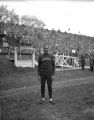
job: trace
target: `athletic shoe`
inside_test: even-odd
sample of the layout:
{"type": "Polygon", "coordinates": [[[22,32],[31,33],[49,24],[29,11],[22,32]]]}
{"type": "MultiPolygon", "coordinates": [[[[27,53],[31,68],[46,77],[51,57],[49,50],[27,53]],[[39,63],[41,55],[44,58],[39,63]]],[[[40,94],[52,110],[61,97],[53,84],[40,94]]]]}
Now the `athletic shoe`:
{"type": "Polygon", "coordinates": [[[40,100],[40,104],[44,104],[45,102],[45,100],[40,100]]]}
{"type": "Polygon", "coordinates": [[[51,104],[54,105],[57,103],[53,101],[53,100],[48,102],[51,104]]]}

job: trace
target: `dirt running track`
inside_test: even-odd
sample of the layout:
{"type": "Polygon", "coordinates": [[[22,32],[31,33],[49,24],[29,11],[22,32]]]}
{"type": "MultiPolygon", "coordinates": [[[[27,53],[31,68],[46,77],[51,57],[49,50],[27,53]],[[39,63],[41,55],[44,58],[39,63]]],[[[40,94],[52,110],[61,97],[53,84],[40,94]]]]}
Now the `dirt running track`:
{"type": "MultiPolygon", "coordinates": [[[[31,93],[29,92],[31,91],[36,92],[40,90],[40,85],[31,85],[33,86],[18,88],[6,90],[2,90],[0,93],[0,98],[7,97],[11,96],[12,98],[12,96],[22,94],[20,95],[25,94],[31,93]]],[[[71,79],[64,81],[57,82],[53,82],[53,89],[54,89],[66,86],[73,86],[87,83],[94,83],[94,77],[87,77],[85,78],[75,79],[71,79]]]]}
{"type": "MultiPolygon", "coordinates": [[[[71,90],[70,88],[67,92],[66,89],[69,87],[73,86],[74,88],[76,85],[80,85],[88,83],[94,83],[94,77],[85,77],[87,78],[73,79],[68,79],[65,81],[57,82],[53,82],[53,90],[57,90],[59,92],[55,92],[57,103],[55,106],[53,106],[47,103],[44,104],[46,105],[41,105],[38,103],[40,98],[39,93],[40,89],[40,85],[33,85],[29,87],[18,88],[6,90],[2,90],[0,94],[0,99],[3,100],[4,105],[2,107],[2,118],[5,120],[90,120],[91,117],[93,118],[91,119],[92,120],[94,120],[93,117],[94,113],[94,112],[92,112],[94,109],[91,110],[89,107],[84,106],[82,101],[82,95],[84,99],[84,97],[81,90],[80,93],[81,96],[79,98],[79,89],[78,91],[74,96],[73,93],[72,95],[73,91],[70,91],[71,90]],[[66,87],[64,86],[68,87],[63,91],[63,93],[61,96],[62,91],[59,89],[66,87]],[[90,113],[88,119],[87,118],[87,112],[90,111],[90,113]],[[69,94],[68,95],[69,91],[72,94],[69,94]]],[[[75,91],[73,88],[74,91],[75,93],[75,91]]],[[[46,88],[47,90],[47,87],[46,88]]]]}

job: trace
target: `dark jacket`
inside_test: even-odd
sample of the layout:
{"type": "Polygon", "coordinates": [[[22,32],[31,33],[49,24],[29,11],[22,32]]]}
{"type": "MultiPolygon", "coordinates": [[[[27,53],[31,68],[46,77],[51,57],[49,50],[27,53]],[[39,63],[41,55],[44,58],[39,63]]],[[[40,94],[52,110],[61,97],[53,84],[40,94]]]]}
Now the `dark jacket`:
{"type": "Polygon", "coordinates": [[[38,61],[38,75],[42,76],[42,75],[46,74],[49,75],[53,75],[55,72],[55,59],[53,55],[49,54],[42,54],[44,55],[40,55],[38,61]]]}
{"type": "Polygon", "coordinates": [[[89,58],[90,66],[93,66],[94,64],[94,55],[92,54],[90,54],[89,58]]]}
{"type": "Polygon", "coordinates": [[[81,60],[81,65],[84,64],[85,64],[85,56],[83,55],[82,54],[80,60],[81,58],[80,62],[81,60]]]}

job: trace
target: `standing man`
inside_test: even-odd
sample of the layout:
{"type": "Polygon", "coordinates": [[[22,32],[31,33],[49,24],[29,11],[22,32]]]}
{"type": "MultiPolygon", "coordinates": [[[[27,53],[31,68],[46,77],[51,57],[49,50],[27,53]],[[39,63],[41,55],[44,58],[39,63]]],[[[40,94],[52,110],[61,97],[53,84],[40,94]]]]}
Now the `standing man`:
{"type": "Polygon", "coordinates": [[[90,67],[90,71],[93,72],[93,71],[94,67],[93,69],[94,65],[94,57],[93,53],[90,53],[89,59],[90,67]]]}
{"type": "Polygon", "coordinates": [[[55,59],[53,55],[49,54],[48,46],[46,45],[44,48],[44,53],[43,54],[39,56],[38,63],[38,78],[41,84],[41,96],[42,98],[41,103],[45,103],[45,84],[47,80],[48,91],[49,95],[49,103],[54,104],[55,104],[55,103],[52,98],[52,81],[54,80],[55,68],[55,59]]]}
{"type": "Polygon", "coordinates": [[[85,55],[83,53],[81,56],[81,64],[82,70],[84,70],[85,62],[85,55]]]}

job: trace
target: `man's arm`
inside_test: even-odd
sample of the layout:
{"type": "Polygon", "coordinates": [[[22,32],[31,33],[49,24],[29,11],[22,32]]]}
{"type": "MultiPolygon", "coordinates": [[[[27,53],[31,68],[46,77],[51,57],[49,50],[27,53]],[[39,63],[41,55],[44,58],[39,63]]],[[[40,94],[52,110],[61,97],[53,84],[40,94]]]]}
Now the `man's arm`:
{"type": "Polygon", "coordinates": [[[38,79],[41,83],[41,78],[40,71],[41,59],[40,55],[39,57],[38,62],[38,79]]]}
{"type": "Polygon", "coordinates": [[[56,74],[55,73],[55,58],[56,57],[52,56],[52,75],[56,74]]]}
{"type": "Polygon", "coordinates": [[[41,60],[41,56],[39,56],[38,63],[38,76],[40,76],[40,68],[41,60]]]}

